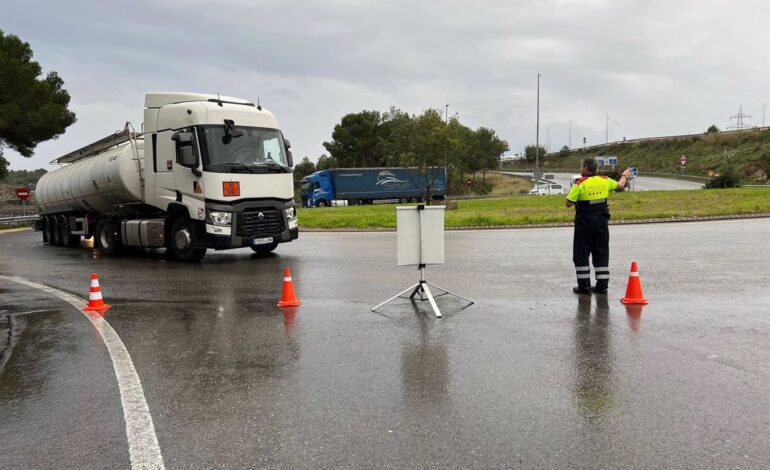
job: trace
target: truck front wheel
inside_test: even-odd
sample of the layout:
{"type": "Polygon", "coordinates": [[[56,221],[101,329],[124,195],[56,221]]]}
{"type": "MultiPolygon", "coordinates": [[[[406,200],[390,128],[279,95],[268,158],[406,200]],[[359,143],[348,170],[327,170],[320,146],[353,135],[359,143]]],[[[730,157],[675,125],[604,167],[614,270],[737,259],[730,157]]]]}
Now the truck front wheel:
{"type": "Polygon", "coordinates": [[[198,261],[203,258],[206,252],[206,247],[199,247],[200,241],[200,233],[188,218],[178,218],[173,223],[170,236],[168,250],[173,258],[183,261],[198,261]]]}
{"type": "Polygon", "coordinates": [[[107,217],[103,217],[97,222],[95,237],[95,247],[101,251],[106,256],[110,256],[116,254],[120,247],[120,238],[117,229],[117,225],[113,223],[111,219],[107,217]]]}
{"type": "Polygon", "coordinates": [[[327,207],[328,205],[327,201],[322,199],[317,202],[317,207],[327,207]]]}

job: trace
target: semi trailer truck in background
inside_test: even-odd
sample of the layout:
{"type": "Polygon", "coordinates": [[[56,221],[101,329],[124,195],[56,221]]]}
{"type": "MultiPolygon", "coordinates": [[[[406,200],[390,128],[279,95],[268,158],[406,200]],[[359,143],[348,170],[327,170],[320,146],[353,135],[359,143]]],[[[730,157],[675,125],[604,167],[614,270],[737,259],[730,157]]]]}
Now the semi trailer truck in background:
{"type": "Polygon", "coordinates": [[[243,99],[213,95],[174,92],[145,94],[143,133],[138,133],[127,123],[124,130],[54,160],[61,167],[44,175],[38,182],[36,193],[40,209],[38,229],[43,231],[44,242],[60,246],[78,246],[81,237],[93,237],[95,247],[110,256],[125,247],[165,248],[172,258],[189,261],[201,260],[209,247],[216,250],[249,247],[257,253],[268,253],[281,244],[298,238],[297,215],[293,198],[292,158],[289,141],[285,139],[272,113],[243,99]]]}
{"type": "Polygon", "coordinates": [[[343,201],[347,205],[370,204],[379,201],[415,202],[422,201],[427,197],[434,199],[444,199],[447,191],[446,172],[444,168],[431,168],[424,172],[414,168],[350,168],[346,169],[332,169],[318,171],[301,179],[301,198],[303,207],[324,207],[332,205],[333,201],[343,201]]]}

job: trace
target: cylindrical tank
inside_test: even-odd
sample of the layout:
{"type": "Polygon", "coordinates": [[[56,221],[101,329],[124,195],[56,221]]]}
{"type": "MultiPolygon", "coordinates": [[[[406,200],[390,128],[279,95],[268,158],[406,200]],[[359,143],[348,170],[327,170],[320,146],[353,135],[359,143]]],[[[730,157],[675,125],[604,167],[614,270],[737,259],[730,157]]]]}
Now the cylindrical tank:
{"type": "Polygon", "coordinates": [[[98,154],[70,164],[45,174],[40,179],[36,187],[36,195],[42,214],[74,211],[79,212],[105,213],[113,211],[113,204],[122,204],[142,201],[140,169],[139,163],[143,162],[143,139],[137,139],[137,153],[130,141],[98,154]],[[136,160],[138,153],[139,161],[136,160]]]}

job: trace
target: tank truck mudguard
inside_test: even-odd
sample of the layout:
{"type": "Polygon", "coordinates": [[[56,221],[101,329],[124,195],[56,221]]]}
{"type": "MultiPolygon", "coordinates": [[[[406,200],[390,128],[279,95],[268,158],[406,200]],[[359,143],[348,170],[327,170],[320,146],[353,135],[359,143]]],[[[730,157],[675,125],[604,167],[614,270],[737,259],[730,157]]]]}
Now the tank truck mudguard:
{"type": "Polygon", "coordinates": [[[298,238],[298,229],[295,204],[294,200],[270,199],[262,199],[238,202],[230,204],[219,201],[206,200],[206,212],[228,212],[232,214],[230,227],[219,226],[212,224],[212,220],[206,219],[206,237],[208,246],[216,250],[273,244],[289,242],[298,238]]]}

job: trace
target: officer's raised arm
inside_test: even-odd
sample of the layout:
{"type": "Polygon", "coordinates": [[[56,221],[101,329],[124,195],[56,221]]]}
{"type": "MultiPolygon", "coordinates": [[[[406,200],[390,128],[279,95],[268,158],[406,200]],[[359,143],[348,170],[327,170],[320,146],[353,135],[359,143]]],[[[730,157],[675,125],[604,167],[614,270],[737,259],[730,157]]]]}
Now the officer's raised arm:
{"type": "Polygon", "coordinates": [[[620,192],[625,190],[628,180],[630,176],[630,171],[627,167],[622,173],[620,178],[618,181],[618,187],[616,191],[620,192]]]}

